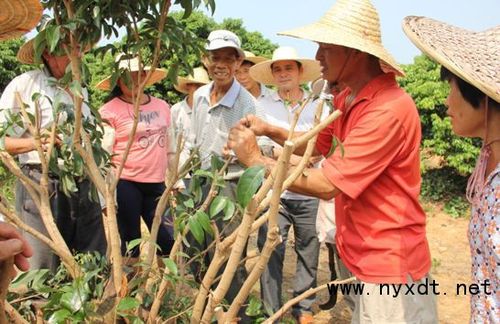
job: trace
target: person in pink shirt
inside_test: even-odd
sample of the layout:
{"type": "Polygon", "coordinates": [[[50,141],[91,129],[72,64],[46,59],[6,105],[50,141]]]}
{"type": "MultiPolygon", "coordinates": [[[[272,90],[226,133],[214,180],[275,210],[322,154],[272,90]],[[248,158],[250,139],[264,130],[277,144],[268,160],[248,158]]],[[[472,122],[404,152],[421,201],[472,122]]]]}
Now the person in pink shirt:
{"type": "MultiPolygon", "coordinates": [[[[119,65],[121,69],[130,70],[131,84],[127,85],[123,78],[118,79],[115,87],[111,89],[111,76],[96,84],[97,89],[111,91],[109,99],[99,111],[103,120],[107,123],[104,143],[108,142],[112,156],[111,160],[116,173],[122,163],[124,165],[117,188],[116,196],[118,206],[117,217],[121,241],[122,254],[125,255],[128,243],[141,237],[140,223],[141,215],[150,230],[158,200],[165,189],[165,178],[168,162],[169,137],[168,132],[171,126],[170,106],[166,101],[141,93],[138,126],[127,159],[123,162],[123,157],[132,129],[134,121],[134,101],[137,96],[138,83],[143,81],[150,67],[144,67],[142,74],[139,74],[139,62],[137,58],[132,59],[120,59],[119,65]]],[[[157,254],[168,255],[173,244],[173,238],[172,227],[166,224],[162,224],[159,229],[157,242],[160,248],[157,254]]],[[[154,84],[166,76],[166,71],[157,68],[147,81],[146,86],[154,84]]],[[[132,263],[139,255],[138,247],[129,251],[132,263]]]]}

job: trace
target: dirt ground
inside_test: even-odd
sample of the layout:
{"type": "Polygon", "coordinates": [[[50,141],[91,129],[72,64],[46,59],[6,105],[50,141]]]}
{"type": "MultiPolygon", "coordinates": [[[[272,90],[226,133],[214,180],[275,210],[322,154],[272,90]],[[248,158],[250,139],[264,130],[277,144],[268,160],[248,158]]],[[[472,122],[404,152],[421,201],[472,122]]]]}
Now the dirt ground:
{"type": "MultiPolygon", "coordinates": [[[[456,290],[457,283],[470,283],[470,256],[467,238],[467,228],[468,220],[464,218],[454,219],[443,212],[439,205],[424,205],[427,215],[427,234],[431,250],[432,264],[431,274],[438,284],[441,295],[437,296],[439,323],[464,323],[469,321],[469,297],[461,295],[457,297],[456,290]]],[[[328,311],[322,311],[314,304],[315,318],[315,323],[325,324],[330,323],[350,323],[351,313],[349,308],[340,295],[336,306],[328,311]]],[[[283,290],[285,295],[285,300],[291,298],[293,293],[292,286],[294,279],[296,257],[293,251],[293,234],[291,239],[289,240],[285,262],[285,286],[283,290]]],[[[328,268],[328,256],[326,247],[322,245],[320,255],[320,260],[318,278],[318,285],[328,282],[330,274],[328,268]]],[[[324,302],[328,299],[328,292],[324,291],[318,294],[316,304],[324,302]]],[[[286,316],[282,323],[293,323],[292,316],[286,316]]]]}

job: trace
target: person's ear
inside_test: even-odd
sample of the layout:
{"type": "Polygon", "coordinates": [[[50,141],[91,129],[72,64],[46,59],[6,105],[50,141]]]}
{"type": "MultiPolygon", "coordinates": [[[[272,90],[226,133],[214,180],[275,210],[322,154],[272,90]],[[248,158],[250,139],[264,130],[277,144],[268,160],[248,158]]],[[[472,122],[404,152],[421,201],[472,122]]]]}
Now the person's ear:
{"type": "Polygon", "coordinates": [[[209,62],[208,56],[207,55],[203,55],[201,59],[201,61],[204,66],[206,70],[208,70],[209,62]]]}

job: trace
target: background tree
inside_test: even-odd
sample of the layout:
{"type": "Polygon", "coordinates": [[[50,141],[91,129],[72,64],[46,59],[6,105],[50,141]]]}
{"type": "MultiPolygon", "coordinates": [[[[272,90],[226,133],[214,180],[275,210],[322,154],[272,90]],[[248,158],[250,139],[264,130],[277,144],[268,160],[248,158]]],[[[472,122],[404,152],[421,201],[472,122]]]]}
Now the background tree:
{"type": "Polygon", "coordinates": [[[467,179],[474,167],[476,158],[479,151],[480,143],[477,139],[461,138],[453,134],[450,121],[446,114],[445,102],[449,89],[447,82],[440,81],[440,66],[425,56],[422,55],[415,57],[413,64],[402,66],[407,76],[398,80],[401,86],[412,96],[418,108],[422,125],[422,137],[421,152],[423,181],[422,192],[423,196],[434,201],[441,201],[445,203],[445,210],[455,216],[460,216],[463,212],[467,205],[464,198],[465,188],[467,179]]]}

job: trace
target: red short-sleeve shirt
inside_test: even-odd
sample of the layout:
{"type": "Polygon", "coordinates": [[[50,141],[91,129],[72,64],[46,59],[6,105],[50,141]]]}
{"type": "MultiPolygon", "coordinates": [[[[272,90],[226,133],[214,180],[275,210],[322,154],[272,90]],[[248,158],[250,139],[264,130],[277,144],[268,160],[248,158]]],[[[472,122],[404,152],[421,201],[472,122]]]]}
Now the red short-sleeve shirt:
{"type": "Polygon", "coordinates": [[[430,255],[425,228],[425,214],[418,201],[421,181],[420,172],[419,147],[421,138],[420,121],[416,107],[411,97],[399,87],[392,72],[375,78],[361,90],[348,110],[343,106],[350,89],[345,90],[336,96],[334,105],[344,113],[319,134],[316,147],[324,155],[328,155],[334,135],[344,144],[344,156],[339,148],[323,162],[322,169],[323,173],[342,193],[336,197],[336,203],[337,247],[341,258],[349,270],[362,281],[374,283],[406,283],[408,274],[415,280],[422,278],[430,269],[430,255]]]}

